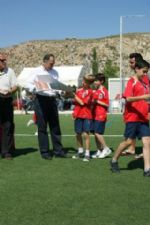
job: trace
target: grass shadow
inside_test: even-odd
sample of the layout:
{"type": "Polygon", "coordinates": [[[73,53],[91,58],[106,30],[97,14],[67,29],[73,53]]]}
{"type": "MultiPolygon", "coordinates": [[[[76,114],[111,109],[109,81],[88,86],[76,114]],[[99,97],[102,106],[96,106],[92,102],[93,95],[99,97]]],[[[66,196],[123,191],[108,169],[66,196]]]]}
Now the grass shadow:
{"type": "Polygon", "coordinates": [[[13,157],[19,157],[19,156],[28,154],[38,151],[37,149],[33,148],[18,148],[20,149],[15,149],[13,153],[13,157]]]}
{"type": "Polygon", "coordinates": [[[64,147],[63,149],[66,154],[71,153],[76,153],[77,151],[77,149],[72,147],[64,147]]]}
{"type": "Polygon", "coordinates": [[[67,158],[73,158],[71,157],[77,153],[77,149],[72,147],[64,147],[63,149],[65,153],[67,158]]]}
{"type": "Polygon", "coordinates": [[[144,167],[144,165],[143,158],[138,158],[140,159],[135,159],[131,161],[128,163],[126,168],[120,168],[120,170],[128,170],[143,169],[144,167]]]}
{"type": "Polygon", "coordinates": [[[139,158],[141,159],[136,159],[128,163],[128,165],[127,169],[129,170],[138,169],[138,168],[143,169],[144,167],[144,165],[143,158],[139,158]]]}
{"type": "MultiPolygon", "coordinates": [[[[127,170],[131,170],[138,169],[138,168],[143,169],[144,167],[144,165],[143,158],[138,158],[140,159],[134,159],[128,163],[127,168],[127,170]]],[[[135,151],[137,155],[138,154],[141,154],[142,152],[142,147],[136,147],[135,151]]]]}

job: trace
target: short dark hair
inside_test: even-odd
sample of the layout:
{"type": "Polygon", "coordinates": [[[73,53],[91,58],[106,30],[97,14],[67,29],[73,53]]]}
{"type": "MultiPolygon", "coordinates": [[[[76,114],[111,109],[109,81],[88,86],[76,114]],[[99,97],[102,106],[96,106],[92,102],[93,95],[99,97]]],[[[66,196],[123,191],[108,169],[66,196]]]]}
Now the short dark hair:
{"type": "Polygon", "coordinates": [[[83,80],[87,83],[92,84],[94,82],[95,78],[95,76],[91,74],[87,74],[89,75],[85,75],[83,78],[83,80]]]}
{"type": "Polygon", "coordinates": [[[150,63],[145,60],[143,60],[145,64],[146,65],[148,65],[144,67],[147,67],[149,70],[150,66],[150,63]]]}
{"type": "Polygon", "coordinates": [[[145,60],[140,60],[142,61],[137,61],[135,64],[135,68],[141,69],[147,67],[145,68],[150,68],[150,64],[145,60]]]}
{"type": "Polygon", "coordinates": [[[139,53],[131,53],[129,56],[130,59],[135,58],[135,61],[139,61],[144,59],[143,58],[141,54],[139,53]]]}
{"type": "Polygon", "coordinates": [[[46,54],[43,58],[43,62],[45,62],[49,60],[50,58],[51,57],[55,58],[53,54],[46,54]]]}
{"type": "Polygon", "coordinates": [[[103,81],[104,84],[106,79],[106,78],[104,74],[102,73],[97,73],[95,76],[95,80],[103,81]]]}

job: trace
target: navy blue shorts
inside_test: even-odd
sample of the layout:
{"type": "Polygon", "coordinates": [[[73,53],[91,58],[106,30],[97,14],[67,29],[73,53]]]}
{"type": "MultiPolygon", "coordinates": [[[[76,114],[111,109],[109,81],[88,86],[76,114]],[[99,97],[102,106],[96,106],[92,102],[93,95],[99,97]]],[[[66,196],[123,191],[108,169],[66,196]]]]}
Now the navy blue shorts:
{"type": "Polygon", "coordinates": [[[88,119],[84,119],[79,118],[75,119],[74,124],[74,128],[76,133],[79,134],[83,133],[84,132],[89,133],[91,129],[91,126],[92,120],[88,119]]]}
{"type": "Polygon", "coordinates": [[[104,121],[93,120],[91,128],[91,132],[93,133],[104,134],[105,128],[105,126],[106,122],[104,121]]]}
{"type": "Polygon", "coordinates": [[[128,138],[135,139],[137,136],[140,140],[140,138],[150,136],[150,130],[149,125],[148,123],[136,122],[130,122],[126,123],[126,125],[124,135],[126,139],[128,138]]]}

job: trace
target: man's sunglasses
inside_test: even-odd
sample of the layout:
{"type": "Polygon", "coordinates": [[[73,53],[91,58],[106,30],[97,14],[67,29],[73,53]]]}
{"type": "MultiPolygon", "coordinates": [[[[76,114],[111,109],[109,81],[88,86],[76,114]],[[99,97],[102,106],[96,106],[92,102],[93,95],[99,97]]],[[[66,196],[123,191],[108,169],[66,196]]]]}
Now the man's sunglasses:
{"type": "Polygon", "coordinates": [[[4,59],[0,59],[0,62],[6,62],[8,60],[4,59]]]}

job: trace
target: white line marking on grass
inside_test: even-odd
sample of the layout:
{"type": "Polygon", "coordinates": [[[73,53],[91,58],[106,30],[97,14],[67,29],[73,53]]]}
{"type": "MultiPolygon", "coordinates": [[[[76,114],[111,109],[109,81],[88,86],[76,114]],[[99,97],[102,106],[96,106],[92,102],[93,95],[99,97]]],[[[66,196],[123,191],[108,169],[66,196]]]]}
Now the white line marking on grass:
{"type": "MultiPolygon", "coordinates": [[[[36,138],[36,135],[32,134],[15,134],[15,136],[24,137],[31,137],[35,136],[36,138]]],[[[105,137],[123,137],[123,135],[102,135],[105,137]]],[[[64,137],[72,137],[76,135],[71,134],[73,135],[66,134],[61,136],[64,137]]],[[[90,135],[93,136],[95,135],[90,135]]],[[[49,136],[50,136],[50,135],[49,134],[49,136]]]]}

